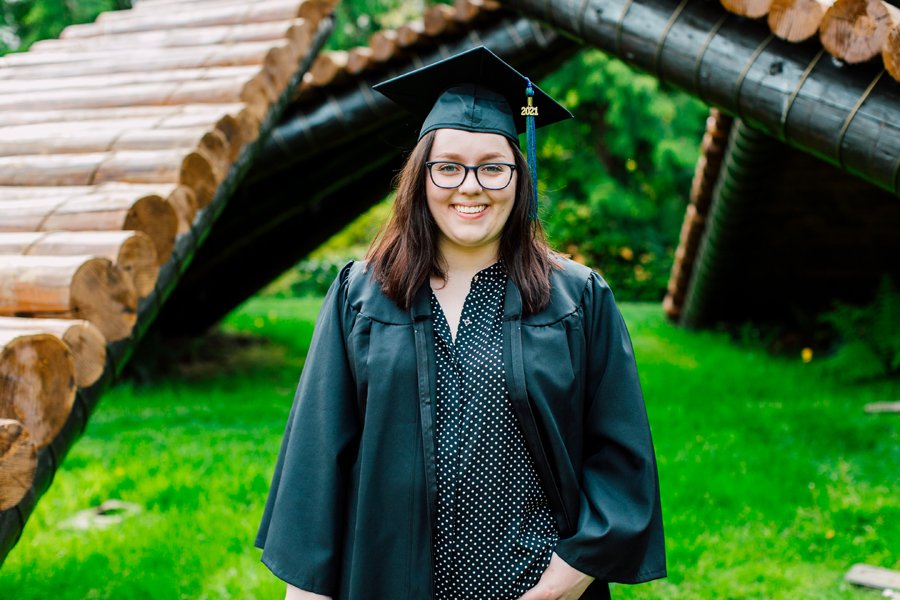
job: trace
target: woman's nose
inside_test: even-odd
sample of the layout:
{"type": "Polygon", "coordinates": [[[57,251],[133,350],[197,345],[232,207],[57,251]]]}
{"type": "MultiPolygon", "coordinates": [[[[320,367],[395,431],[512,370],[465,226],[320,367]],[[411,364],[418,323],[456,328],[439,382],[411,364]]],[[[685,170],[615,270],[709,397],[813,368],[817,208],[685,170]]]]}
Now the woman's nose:
{"type": "Polygon", "coordinates": [[[462,182],[459,187],[460,192],[465,193],[477,193],[481,191],[481,186],[478,180],[474,169],[468,169],[462,182]]]}

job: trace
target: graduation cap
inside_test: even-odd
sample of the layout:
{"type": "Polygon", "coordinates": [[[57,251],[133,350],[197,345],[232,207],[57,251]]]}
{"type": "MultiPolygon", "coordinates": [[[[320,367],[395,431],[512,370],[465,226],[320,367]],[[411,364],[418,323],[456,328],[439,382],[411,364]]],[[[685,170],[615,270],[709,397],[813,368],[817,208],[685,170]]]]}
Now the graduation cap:
{"type": "Polygon", "coordinates": [[[518,133],[526,133],[527,155],[533,190],[531,217],[537,219],[537,175],[535,129],[573,117],[571,113],[484,46],[479,46],[435,63],[375,85],[374,89],[424,120],[418,139],[434,129],[446,128],[503,135],[518,145],[518,133]]]}

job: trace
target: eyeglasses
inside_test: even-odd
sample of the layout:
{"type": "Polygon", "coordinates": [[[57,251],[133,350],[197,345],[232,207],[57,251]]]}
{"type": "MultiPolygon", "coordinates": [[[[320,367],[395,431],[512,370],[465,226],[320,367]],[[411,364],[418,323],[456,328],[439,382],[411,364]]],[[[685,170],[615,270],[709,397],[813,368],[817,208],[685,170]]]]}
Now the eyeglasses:
{"type": "Polygon", "coordinates": [[[449,189],[457,188],[463,184],[470,170],[474,171],[477,181],[482,188],[490,190],[498,190],[506,188],[510,183],[514,172],[516,168],[516,164],[494,162],[470,166],[456,162],[440,161],[432,161],[424,163],[429,172],[432,181],[438,188],[449,189]]]}

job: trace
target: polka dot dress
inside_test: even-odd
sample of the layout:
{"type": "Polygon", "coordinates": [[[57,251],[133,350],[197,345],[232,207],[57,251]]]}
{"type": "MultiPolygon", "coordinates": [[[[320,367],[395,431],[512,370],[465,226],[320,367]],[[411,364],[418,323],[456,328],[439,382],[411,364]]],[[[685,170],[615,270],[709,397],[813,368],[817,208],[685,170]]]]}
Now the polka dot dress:
{"type": "Polygon", "coordinates": [[[436,422],[437,466],[437,521],[435,541],[435,587],[437,600],[514,600],[536,584],[548,564],[558,538],[557,527],[509,400],[502,358],[502,316],[507,274],[503,263],[496,263],[475,275],[461,314],[456,340],[452,340],[450,329],[436,296],[432,293],[437,374],[436,422]]]}

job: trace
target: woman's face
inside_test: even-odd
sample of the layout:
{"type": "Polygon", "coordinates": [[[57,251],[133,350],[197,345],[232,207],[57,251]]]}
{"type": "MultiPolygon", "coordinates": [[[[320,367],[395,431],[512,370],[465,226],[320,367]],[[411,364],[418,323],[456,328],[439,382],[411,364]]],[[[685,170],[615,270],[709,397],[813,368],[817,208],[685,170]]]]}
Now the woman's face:
{"type": "MultiPolygon", "coordinates": [[[[447,189],[436,186],[430,176],[426,173],[426,195],[429,209],[439,228],[441,246],[449,244],[463,250],[483,249],[490,245],[498,245],[505,224],[512,210],[516,194],[517,172],[513,172],[511,181],[504,189],[492,190],[482,188],[473,171],[469,170],[462,184],[458,188],[447,189]]],[[[503,135],[488,133],[478,133],[452,129],[437,129],[428,161],[450,161],[472,166],[490,162],[516,163],[509,141],[503,135]]]]}

